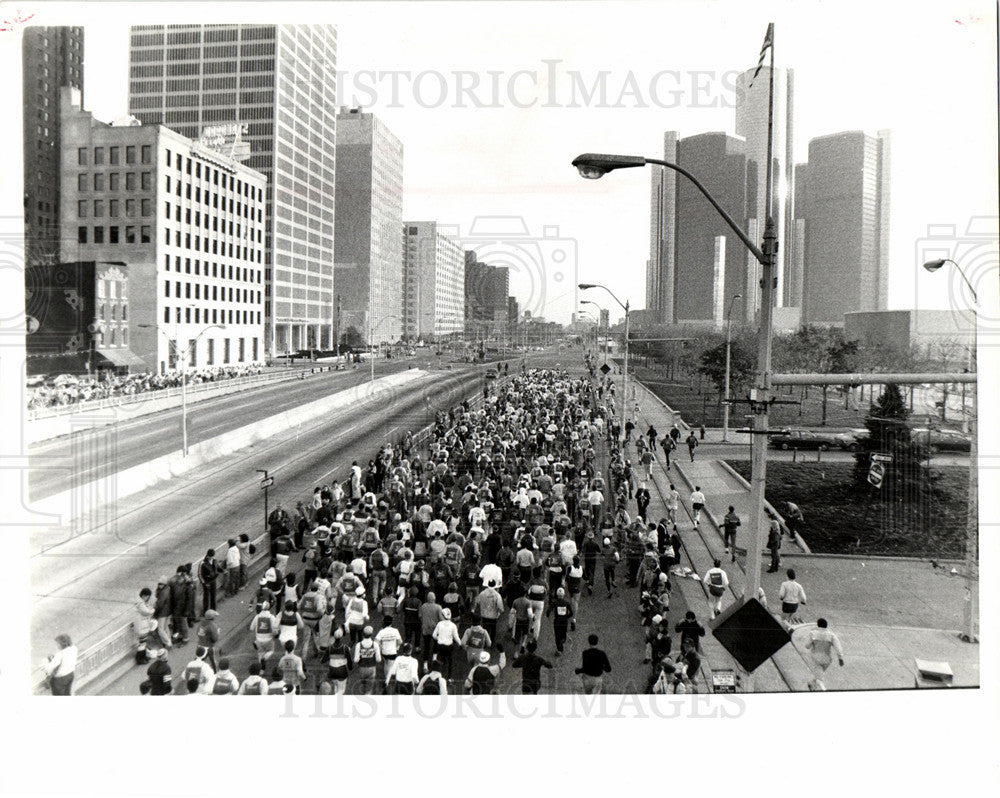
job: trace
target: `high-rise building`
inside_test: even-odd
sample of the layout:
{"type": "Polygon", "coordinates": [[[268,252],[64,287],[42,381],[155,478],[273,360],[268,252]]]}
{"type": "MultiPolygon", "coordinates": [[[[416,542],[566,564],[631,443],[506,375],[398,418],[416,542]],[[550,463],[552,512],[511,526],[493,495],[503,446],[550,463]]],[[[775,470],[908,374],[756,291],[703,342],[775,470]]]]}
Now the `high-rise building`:
{"type": "Polygon", "coordinates": [[[334,25],[180,24],[132,26],[130,45],[129,112],[146,124],[163,124],[189,138],[218,142],[234,153],[249,143],[248,166],[268,176],[264,250],[266,350],[272,355],[304,348],[333,349],[336,98],[336,31],[334,25]]]}
{"type": "MultiPolygon", "coordinates": [[[[651,172],[650,256],[647,267],[646,308],[653,310],[659,323],[674,323],[674,276],[676,233],[676,190],[678,175],[671,169],[653,166],[651,172]]],[[[663,160],[676,164],[678,135],[675,131],[664,132],[663,160]]]]}
{"type": "Polygon", "coordinates": [[[808,164],[798,170],[796,221],[802,223],[803,305],[803,323],[843,323],[845,313],[887,309],[889,212],[889,132],[884,130],[873,136],[860,131],[841,132],[810,140],[808,164]]]}
{"type": "Polygon", "coordinates": [[[84,36],[82,27],[45,27],[33,26],[25,29],[22,42],[23,138],[23,163],[25,256],[27,265],[52,264],[58,260],[59,237],[60,178],[59,171],[61,140],[60,117],[60,91],[62,87],[72,87],[83,93],[84,36]]]}
{"type": "Polygon", "coordinates": [[[399,340],[403,332],[403,263],[402,206],[403,146],[382,121],[372,114],[345,108],[337,116],[337,150],[335,248],[335,281],[339,316],[334,322],[339,331],[353,324],[372,344],[399,340]]]}
{"type": "Polygon", "coordinates": [[[509,280],[509,267],[497,267],[478,261],[476,251],[466,251],[464,284],[465,292],[465,320],[467,332],[473,336],[500,336],[506,327],[508,312],[509,280]]]}
{"type": "Polygon", "coordinates": [[[101,123],[80,108],[78,93],[67,87],[62,102],[61,201],[60,262],[124,266],[128,274],[98,280],[94,318],[87,320],[94,336],[90,346],[114,365],[161,373],[187,365],[192,368],[245,364],[263,360],[264,250],[266,176],[160,125],[118,126],[101,123]],[[122,303],[116,293],[116,285],[127,286],[129,302],[122,303]]]}
{"type": "MultiPolygon", "coordinates": [[[[653,180],[651,214],[651,254],[647,276],[647,306],[650,323],[711,322],[719,326],[722,322],[721,310],[735,293],[745,294],[747,275],[746,250],[701,192],[687,179],[676,179],[675,171],[663,168],[653,180]]],[[[720,132],[701,134],[681,139],[673,131],[665,134],[665,159],[693,173],[738,224],[745,222],[751,192],[755,187],[746,162],[743,139],[720,132]]]]}
{"type": "Polygon", "coordinates": [[[464,280],[465,258],[464,251],[455,240],[439,232],[437,222],[404,222],[404,336],[410,340],[462,333],[464,326],[464,280]]]}
{"type": "MultiPolygon", "coordinates": [[[[772,211],[779,247],[775,304],[779,306],[789,304],[788,287],[796,278],[789,279],[791,247],[786,246],[794,206],[793,183],[794,71],[775,69],[774,82],[772,156],[772,211]]],[[[745,140],[748,175],[752,173],[755,190],[748,198],[748,221],[746,230],[751,240],[760,243],[766,223],[767,154],[770,67],[764,66],[750,87],[754,71],[749,69],[738,77],[736,88],[735,133],[745,140]]],[[[744,293],[745,318],[749,323],[755,319],[759,304],[760,264],[744,249],[747,263],[752,274],[744,293]]]]}

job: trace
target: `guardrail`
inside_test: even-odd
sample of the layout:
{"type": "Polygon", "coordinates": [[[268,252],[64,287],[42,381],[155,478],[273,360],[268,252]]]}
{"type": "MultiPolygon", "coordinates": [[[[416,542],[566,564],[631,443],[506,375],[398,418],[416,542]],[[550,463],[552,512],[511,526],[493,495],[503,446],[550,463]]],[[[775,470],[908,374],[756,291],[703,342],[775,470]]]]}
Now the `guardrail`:
{"type": "MultiPolygon", "coordinates": [[[[171,387],[133,394],[116,396],[33,409],[29,409],[27,420],[32,421],[83,413],[117,407],[123,407],[146,401],[177,397],[181,396],[184,389],[180,387],[171,387]]],[[[276,372],[189,384],[185,389],[189,397],[217,389],[229,389],[237,387],[271,383],[294,379],[302,379],[307,374],[336,370],[336,365],[322,365],[304,369],[288,369],[276,372]]]]}

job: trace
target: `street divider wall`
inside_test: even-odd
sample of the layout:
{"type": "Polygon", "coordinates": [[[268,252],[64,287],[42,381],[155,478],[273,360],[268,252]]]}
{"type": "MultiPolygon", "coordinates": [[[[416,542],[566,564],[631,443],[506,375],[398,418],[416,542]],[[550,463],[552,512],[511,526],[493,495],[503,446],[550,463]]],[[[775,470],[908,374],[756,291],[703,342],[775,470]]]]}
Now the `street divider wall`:
{"type": "Polygon", "coordinates": [[[65,524],[78,517],[96,513],[101,507],[151,487],[162,481],[177,477],[259,442],[314,420],[323,415],[377,398],[383,398],[428,375],[422,370],[410,370],[380,378],[372,383],[365,383],[280,413],[264,420],[189,446],[188,455],[177,451],[71,489],[33,503],[35,511],[59,516],[65,524]]]}

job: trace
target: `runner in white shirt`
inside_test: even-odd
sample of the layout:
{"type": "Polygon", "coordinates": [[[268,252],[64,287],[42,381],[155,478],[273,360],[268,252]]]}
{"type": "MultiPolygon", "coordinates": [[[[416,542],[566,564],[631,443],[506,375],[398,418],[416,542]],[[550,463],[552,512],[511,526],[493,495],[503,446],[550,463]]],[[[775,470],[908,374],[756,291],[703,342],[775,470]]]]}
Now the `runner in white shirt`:
{"type": "Polygon", "coordinates": [[[667,493],[665,502],[671,524],[676,527],[677,521],[677,511],[679,507],[679,493],[673,484],[671,484],[667,493]]]}
{"type": "Polygon", "coordinates": [[[829,630],[827,620],[821,617],[817,622],[817,628],[810,633],[810,637],[805,647],[809,650],[816,674],[815,678],[809,684],[809,690],[815,690],[824,691],[826,688],[822,678],[832,662],[832,652],[836,652],[840,666],[843,667],[844,663],[843,649],[840,641],[836,634],[829,630]]]}
{"type": "Polygon", "coordinates": [[[413,695],[419,680],[419,664],[417,659],[411,656],[411,648],[409,644],[403,644],[399,656],[394,658],[390,666],[386,668],[386,681],[387,693],[413,695]]]}
{"type": "Polygon", "coordinates": [[[497,589],[502,588],[502,571],[499,566],[493,563],[486,563],[479,572],[479,577],[484,588],[490,585],[490,581],[494,582],[497,589]]]}
{"type": "Polygon", "coordinates": [[[701,490],[700,486],[696,486],[690,497],[692,508],[694,525],[695,527],[699,526],[701,514],[705,504],[705,497],[701,490]]]}
{"type": "Polygon", "coordinates": [[[721,567],[721,560],[715,559],[712,568],[708,569],[704,577],[704,583],[708,587],[710,595],[715,600],[713,617],[717,616],[721,613],[722,607],[722,600],[725,594],[726,589],[729,585],[728,577],[725,571],[721,567]]]}
{"type": "Polygon", "coordinates": [[[779,592],[779,598],[782,603],[782,619],[789,623],[795,615],[800,605],[807,604],[806,595],[804,589],[796,580],[796,575],[794,569],[787,569],[787,575],[788,579],[782,583],[779,592]]]}

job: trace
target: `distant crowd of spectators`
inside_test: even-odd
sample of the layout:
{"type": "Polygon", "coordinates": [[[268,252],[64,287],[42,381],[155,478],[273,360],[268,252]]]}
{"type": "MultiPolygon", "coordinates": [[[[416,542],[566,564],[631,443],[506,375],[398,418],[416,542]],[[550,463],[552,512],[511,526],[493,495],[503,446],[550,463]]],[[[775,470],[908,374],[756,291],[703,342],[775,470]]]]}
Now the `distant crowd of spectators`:
{"type": "MultiPolygon", "coordinates": [[[[99,379],[95,378],[57,377],[44,385],[28,389],[28,409],[35,409],[68,405],[89,400],[128,396],[180,386],[182,381],[181,371],[163,374],[143,373],[120,376],[105,374],[99,379]]],[[[234,366],[223,366],[187,371],[187,384],[191,385],[259,374],[264,371],[260,364],[245,364],[234,366]]]]}

